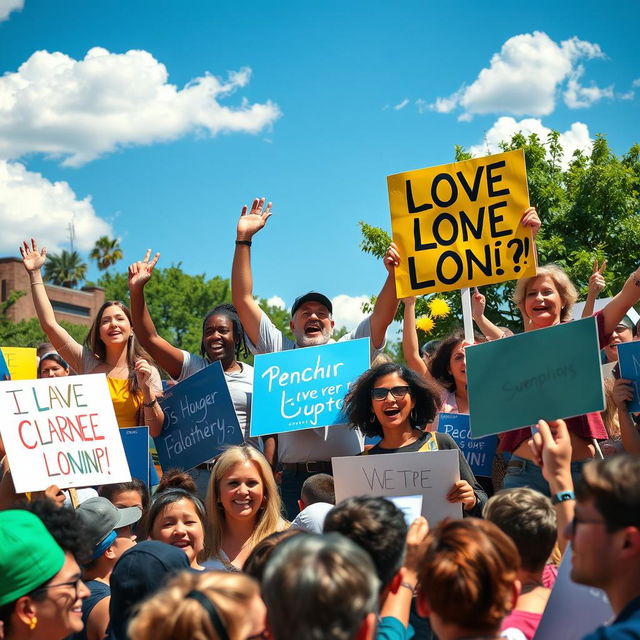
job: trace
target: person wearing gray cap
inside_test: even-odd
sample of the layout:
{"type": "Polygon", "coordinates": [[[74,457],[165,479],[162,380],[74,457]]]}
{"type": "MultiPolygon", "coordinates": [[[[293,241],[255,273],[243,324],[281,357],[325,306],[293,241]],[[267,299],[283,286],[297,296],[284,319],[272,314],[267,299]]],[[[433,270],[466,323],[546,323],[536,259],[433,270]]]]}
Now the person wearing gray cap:
{"type": "Polygon", "coordinates": [[[83,578],[91,593],[83,602],[82,610],[83,630],[73,636],[73,640],[101,640],[105,637],[109,623],[110,585],[110,576],[117,561],[124,552],[136,544],[136,536],[132,530],[132,525],[139,521],[142,515],[141,509],[137,507],[118,509],[107,498],[95,497],[87,500],[80,505],[76,512],[88,531],[93,548],[92,560],[84,569],[83,578]]]}
{"type": "MultiPolygon", "coordinates": [[[[251,209],[244,207],[237,225],[237,236],[231,277],[232,299],[244,328],[250,350],[255,354],[276,352],[297,348],[321,345],[331,342],[334,326],[331,301],[323,294],[311,291],[297,298],[292,306],[290,326],[296,341],[291,341],[276,328],[254,299],[250,249],[253,236],[263,228],[271,213],[271,203],[265,204],[265,198],[254,200],[251,209]]],[[[315,473],[331,473],[331,457],[356,455],[363,450],[364,438],[345,424],[325,428],[307,429],[278,435],[278,459],[283,471],[281,487],[283,502],[290,520],[298,513],[297,503],[304,480],[315,473]]],[[[342,337],[340,341],[370,337],[372,360],[384,346],[387,328],[394,318],[398,303],[395,287],[395,268],[400,261],[396,246],[392,243],[385,254],[383,262],[388,272],[385,282],[377,298],[372,314],[364,319],[355,330],[342,337]]],[[[316,251],[310,262],[321,271],[323,259],[320,251],[316,251]]]]}

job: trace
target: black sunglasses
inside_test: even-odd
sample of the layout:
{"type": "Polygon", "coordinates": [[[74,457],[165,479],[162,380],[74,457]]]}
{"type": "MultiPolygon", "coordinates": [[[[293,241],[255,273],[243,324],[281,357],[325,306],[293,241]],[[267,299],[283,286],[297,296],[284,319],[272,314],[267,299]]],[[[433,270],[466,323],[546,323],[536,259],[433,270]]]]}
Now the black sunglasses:
{"type": "Polygon", "coordinates": [[[411,388],[407,385],[403,385],[401,386],[396,386],[392,388],[378,387],[371,389],[371,395],[374,400],[382,401],[387,398],[389,392],[394,398],[399,399],[404,398],[409,392],[411,388]]]}

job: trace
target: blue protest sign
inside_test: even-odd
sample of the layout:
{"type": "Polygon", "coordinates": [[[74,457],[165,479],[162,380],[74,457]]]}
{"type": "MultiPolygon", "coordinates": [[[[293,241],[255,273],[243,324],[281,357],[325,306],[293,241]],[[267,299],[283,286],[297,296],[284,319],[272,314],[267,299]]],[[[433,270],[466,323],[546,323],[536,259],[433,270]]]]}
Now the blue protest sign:
{"type": "Polygon", "coordinates": [[[463,453],[475,476],[492,477],[492,464],[498,443],[498,437],[493,435],[475,439],[471,438],[469,423],[469,414],[438,413],[438,431],[450,435],[463,453]]]}
{"type": "Polygon", "coordinates": [[[11,378],[10,372],[2,351],[0,351],[0,381],[10,380],[11,378]]]}
{"type": "Polygon", "coordinates": [[[162,434],[154,439],[162,469],[177,468],[188,470],[220,454],[227,445],[242,444],[243,438],[221,364],[217,361],[165,391],[164,397],[159,401],[165,415],[162,434]]]}
{"type": "Polygon", "coordinates": [[[617,351],[621,378],[628,379],[633,382],[634,396],[632,400],[628,405],[628,412],[640,412],[640,342],[633,341],[626,343],[621,343],[617,345],[617,351]]]}
{"type": "Polygon", "coordinates": [[[254,362],[254,385],[250,435],[256,436],[329,426],[346,422],[341,412],[345,395],[358,376],[368,369],[370,354],[369,339],[365,338],[256,356],[254,362]]]}
{"type": "Polygon", "coordinates": [[[603,410],[605,406],[599,355],[599,344],[595,317],[591,317],[539,330],[531,331],[506,338],[465,348],[471,435],[476,438],[537,424],[539,419],[549,420],[562,419],[603,410]]]}
{"type": "Polygon", "coordinates": [[[149,488],[150,457],[148,444],[149,442],[148,427],[144,426],[121,429],[119,431],[132,478],[137,478],[143,481],[149,488]]]}

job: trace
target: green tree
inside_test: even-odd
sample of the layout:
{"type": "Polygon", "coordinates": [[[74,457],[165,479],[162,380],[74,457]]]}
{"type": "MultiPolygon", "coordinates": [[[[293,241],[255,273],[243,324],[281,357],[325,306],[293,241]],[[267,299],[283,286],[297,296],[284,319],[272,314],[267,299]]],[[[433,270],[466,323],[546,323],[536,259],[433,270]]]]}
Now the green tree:
{"type": "MultiPolygon", "coordinates": [[[[501,145],[504,150],[523,149],[525,154],[530,201],[538,210],[543,225],[536,239],[540,265],[555,262],[565,269],[584,297],[594,259],[609,261],[606,273],[607,287],[602,295],[612,295],[618,291],[631,271],[637,267],[637,247],[640,236],[640,145],[635,144],[620,158],[611,151],[604,136],[597,135],[590,155],[575,152],[567,168],[562,167],[563,152],[557,132],[551,132],[544,143],[535,133],[528,136],[518,133],[501,145]]],[[[520,313],[510,299],[516,283],[512,282],[482,288],[487,300],[487,316],[496,324],[521,331],[520,313]]],[[[435,294],[449,301],[452,311],[449,317],[436,320],[434,331],[423,339],[442,337],[461,325],[460,293],[456,292],[435,294]]],[[[382,258],[390,239],[389,233],[361,222],[362,250],[382,258]]],[[[416,311],[420,316],[427,312],[426,303],[433,295],[417,300],[416,311]]],[[[455,146],[455,161],[471,158],[463,147],[455,146]]],[[[401,319],[403,310],[401,305],[396,319],[401,319]]]]}
{"type": "MultiPolygon", "coordinates": [[[[151,279],[145,288],[145,298],[152,318],[159,334],[175,346],[193,353],[199,353],[202,334],[202,324],[205,314],[218,304],[231,302],[230,280],[216,276],[207,280],[204,274],[194,276],[185,273],[179,264],[162,269],[156,268],[151,279]]],[[[104,288],[106,299],[117,300],[129,305],[128,279],[126,273],[113,274],[106,272],[98,281],[98,285],[104,288]]],[[[278,328],[291,338],[288,312],[278,307],[269,306],[262,298],[259,303],[278,328]]]]}
{"type": "Polygon", "coordinates": [[[106,236],[101,236],[96,242],[89,255],[90,259],[95,260],[99,270],[103,271],[107,269],[123,258],[123,253],[119,243],[118,239],[113,239],[106,236]]]}
{"type": "Polygon", "coordinates": [[[87,264],[84,263],[80,255],[77,251],[68,251],[64,250],[59,254],[48,254],[44,272],[44,278],[52,284],[71,288],[77,286],[80,282],[85,280],[87,271],[87,264]]]}

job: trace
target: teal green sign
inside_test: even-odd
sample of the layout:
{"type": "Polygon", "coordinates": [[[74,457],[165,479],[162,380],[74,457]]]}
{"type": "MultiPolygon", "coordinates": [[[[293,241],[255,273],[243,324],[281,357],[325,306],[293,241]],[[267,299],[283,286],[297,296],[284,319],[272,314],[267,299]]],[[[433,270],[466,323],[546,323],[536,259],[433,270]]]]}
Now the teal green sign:
{"type": "Polygon", "coordinates": [[[465,348],[471,434],[476,438],[537,424],[538,419],[548,420],[571,417],[604,410],[604,400],[596,319],[592,317],[544,329],[531,331],[502,339],[465,348]]]}

